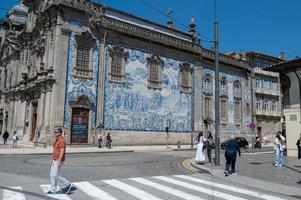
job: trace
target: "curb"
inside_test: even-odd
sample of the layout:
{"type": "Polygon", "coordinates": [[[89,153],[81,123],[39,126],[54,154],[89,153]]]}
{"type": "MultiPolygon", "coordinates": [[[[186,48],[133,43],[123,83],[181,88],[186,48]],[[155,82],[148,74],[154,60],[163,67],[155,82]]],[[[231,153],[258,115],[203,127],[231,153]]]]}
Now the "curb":
{"type": "Polygon", "coordinates": [[[201,170],[205,171],[210,174],[213,175],[215,175],[212,170],[202,165],[198,164],[196,164],[196,163],[193,158],[192,160],[191,158],[190,165],[199,170],[201,170]]]}
{"type": "MultiPolygon", "coordinates": [[[[74,154],[88,154],[105,153],[127,153],[136,152],[133,150],[117,150],[115,151],[96,151],[80,152],[66,152],[67,155],[74,154]]],[[[26,153],[28,152],[25,152],[21,153],[0,153],[0,155],[52,155],[52,152],[41,152],[43,153],[39,152],[35,153],[30,152],[26,153]]]]}

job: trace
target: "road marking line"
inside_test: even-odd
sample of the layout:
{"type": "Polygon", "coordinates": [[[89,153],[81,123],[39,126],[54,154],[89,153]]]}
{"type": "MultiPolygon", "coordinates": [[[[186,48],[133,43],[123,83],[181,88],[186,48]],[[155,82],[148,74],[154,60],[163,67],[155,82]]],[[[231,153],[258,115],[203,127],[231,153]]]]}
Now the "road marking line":
{"type": "Polygon", "coordinates": [[[73,184],[78,188],[82,190],[84,192],[90,196],[93,197],[94,200],[117,200],[117,199],[106,192],[93,185],[88,182],[74,182],[76,183],[71,183],[73,184]]]}
{"type": "Polygon", "coordinates": [[[230,200],[234,200],[232,199],[239,200],[246,200],[246,199],[236,196],[227,194],[222,192],[216,191],[202,187],[193,185],[193,184],[188,183],[181,181],[176,180],[171,178],[169,178],[162,176],[156,176],[152,178],[154,178],[167,182],[173,184],[193,190],[203,193],[205,193],[216,197],[225,199],[230,200]]]}
{"type": "MultiPolygon", "coordinates": [[[[56,199],[65,200],[70,200],[72,199],[67,196],[69,195],[63,194],[45,194],[48,196],[56,199]]],[[[49,185],[40,185],[40,186],[44,193],[47,193],[51,188],[52,187],[48,184],[49,185]]]]}
{"type": "Polygon", "coordinates": [[[180,190],[174,189],[170,187],[165,186],[161,184],[156,183],[142,178],[129,178],[129,179],[137,182],[154,188],[178,197],[182,198],[186,200],[206,200],[204,199],[199,197],[182,191],[180,190]]]}
{"type": "Polygon", "coordinates": [[[190,160],[193,158],[189,158],[187,159],[182,162],[182,166],[189,171],[193,172],[191,173],[196,173],[200,171],[200,170],[190,165],[190,160]]]}
{"type": "Polygon", "coordinates": [[[137,198],[143,200],[161,200],[161,199],[148,193],[144,191],[129,185],[117,180],[104,180],[103,182],[108,184],[121,190],[131,195],[136,197],[137,198]]]}
{"type": "Polygon", "coordinates": [[[272,199],[275,200],[285,200],[285,199],[274,196],[261,193],[258,192],[245,189],[231,186],[218,183],[208,181],[201,179],[188,176],[184,175],[175,175],[175,177],[176,177],[199,183],[200,183],[212,186],[212,187],[216,187],[220,188],[234,192],[244,194],[255,197],[268,200],[272,199]]]}
{"type": "MultiPolygon", "coordinates": [[[[23,193],[15,192],[17,191],[7,190],[3,190],[3,200],[26,200],[26,198],[24,194],[23,193]]],[[[22,190],[22,187],[18,186],[16,187],[10,187],[11,189],[22,190]]]]}

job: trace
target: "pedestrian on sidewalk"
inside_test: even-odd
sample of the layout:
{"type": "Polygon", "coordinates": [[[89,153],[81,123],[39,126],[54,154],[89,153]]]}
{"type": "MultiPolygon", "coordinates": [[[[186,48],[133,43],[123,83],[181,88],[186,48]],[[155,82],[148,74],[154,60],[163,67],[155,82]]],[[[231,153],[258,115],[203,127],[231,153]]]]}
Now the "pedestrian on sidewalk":
{"type": "Polygon", "coordinates": [[[206,159],[205,154],[205,150],[206,146],[205,143],[206,141],[204,137],[203,138],[203,133],[201,130],[196,138],[195,142],[197,145],[197,150],[195,159],[196,163],[200,164],[201,163],[205,161],[206,159]]]}
{"type": "Polygon", "coordinates": [[[12,139],[13,139],[13,148],[17,148],[17,143],[18,137],[16,133],[16,131],[14,131],[12,139]]]}
{"type": "Polygon", "coordinates": [[[5,130],[5,131],[2,137],[3,137],[3,144],[6,145],[9,137],[9,134],[7,130],[5,130]]]}
{"type": "Polygon", "coordinates": [[[285,137],[283,136],[282,135],[280,131],[279,130],[276,134],[274,142],[275,157],[274,164],[275,167],[282,167],[283,163],[283,152],[286,148],[285,141],[285,137]]]}
{"type": "Polygon", "coordinates": [[[296,146],[297,144],[298,155],[298,159],[301,159],[301,134],[300,132],[300,136],[298,140],[297,141],[296,146]]]}
{"type": "Polygon", "coordinates": [[[98,148],[101,148],[102,142],[102,137],[101,133],[98,133],[98,137],[97,135],[98,141],[98,148]]]}
{"type": "Polygon", "coordinates": [[[106,137],[106,147],[110,149],[111,149],[112,139],[110,133],[108,133],[106,137]]]}
{"type": "Polygon", "coordinates": [[[207,155],[209,163],[212,163],[211,149],[214,148],[214,144],[213,137],[211,133],[212,132],[208,132],[207,143],[207,155]]]}
{"type": "Polygon", "coordinates": [[[234,175],[237,174],[235,170],[235,166],[237,153],[238,152],[240,158],[241,156],[241,152],[238,144],[234,136],[235,135],[231,135],[230,140],[227,142],[225,152],[226,163],[225,170],[225,176],[229,176],[227,175],[232,174],[234,175]],[[230,167],[231,165],[231,170],[229,169],[230,167]]]}
{"type": "Polygon", "coordinates": [[[62,135],[62,129],[57,127],[54,131],[55,141],[53,148],[52,158],[50,174],[51,186],[51,190],[47,192],[47,194],[68,193],[75,189],[71,182],[61,176],[60,173],[61,168],[65,160],[66,146],[66,142],[63,136],[62,135]],[[62,181],[63,182],[65,187],[58,191],[58,180],[62,181]]]}

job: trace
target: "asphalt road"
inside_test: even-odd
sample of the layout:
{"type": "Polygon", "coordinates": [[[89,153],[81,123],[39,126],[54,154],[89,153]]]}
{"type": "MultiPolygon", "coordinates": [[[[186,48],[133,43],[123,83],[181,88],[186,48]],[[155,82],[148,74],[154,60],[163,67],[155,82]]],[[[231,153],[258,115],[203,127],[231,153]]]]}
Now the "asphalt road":
{"type": "MultiPolygon", "coordinates": [[[[36,200],[45,199],[84,200],[89,199],[100,200],[104,199],[109,200],[157,200],[166,199],[178,200],[182,199],[193,200],[216,199],[260,199],[265,195],[267,199],[277,199],[275,194],[261,191],[260,189],[252,188],[218,179],[212,176],[202,172],[194,173],[189,168],[185,168],[185,160],[194,156],[196,151],[159,151],[155,152],[110,153],[100,153],[78,154],[67,155],[66,161],[62,170],[62,175],[74,183],[78,189],[73,194],[67,195],[60,194],[46,196],[45,194],[49,189],[49,185],[50,156],[32,155],[0,155],[0,199],[7,200],[36,200]],[[248,194],[247,198],[245,195],[246,191],[248,194]]],[[[277,200],[291,199],[284,197],[277,200]]]]}

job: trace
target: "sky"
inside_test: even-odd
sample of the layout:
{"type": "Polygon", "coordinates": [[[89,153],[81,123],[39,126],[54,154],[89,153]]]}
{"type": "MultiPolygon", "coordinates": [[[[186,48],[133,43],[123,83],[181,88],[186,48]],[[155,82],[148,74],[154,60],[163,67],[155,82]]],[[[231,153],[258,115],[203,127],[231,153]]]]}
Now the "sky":
{"type": "MultiPolygon", "coordinates": [[[[285,52],[285,58],[288,60],[293,59],[297,56],[301,57],[301,0],[216,0],[216,18],[219,24],[219,48],[222,53],[235,52],[242,52],[253,51],[278,57],[281,51],[285,52]]],[[[211,48],[214,37],[213,25],[214,23],[214,0],[91,0],[93,1],[149,20],[161,24],[165,25],[168,20],[166,14],[169,8],[172,8],[175,27],[184,31],[188,31],[188,26],[191,16],[194,16],[197,26],[197,31],[204,47],[211,48]]],[[[20,0],[0,0],[0,18],[3,17],[12,6],[20,2],[20,0]]]]}

